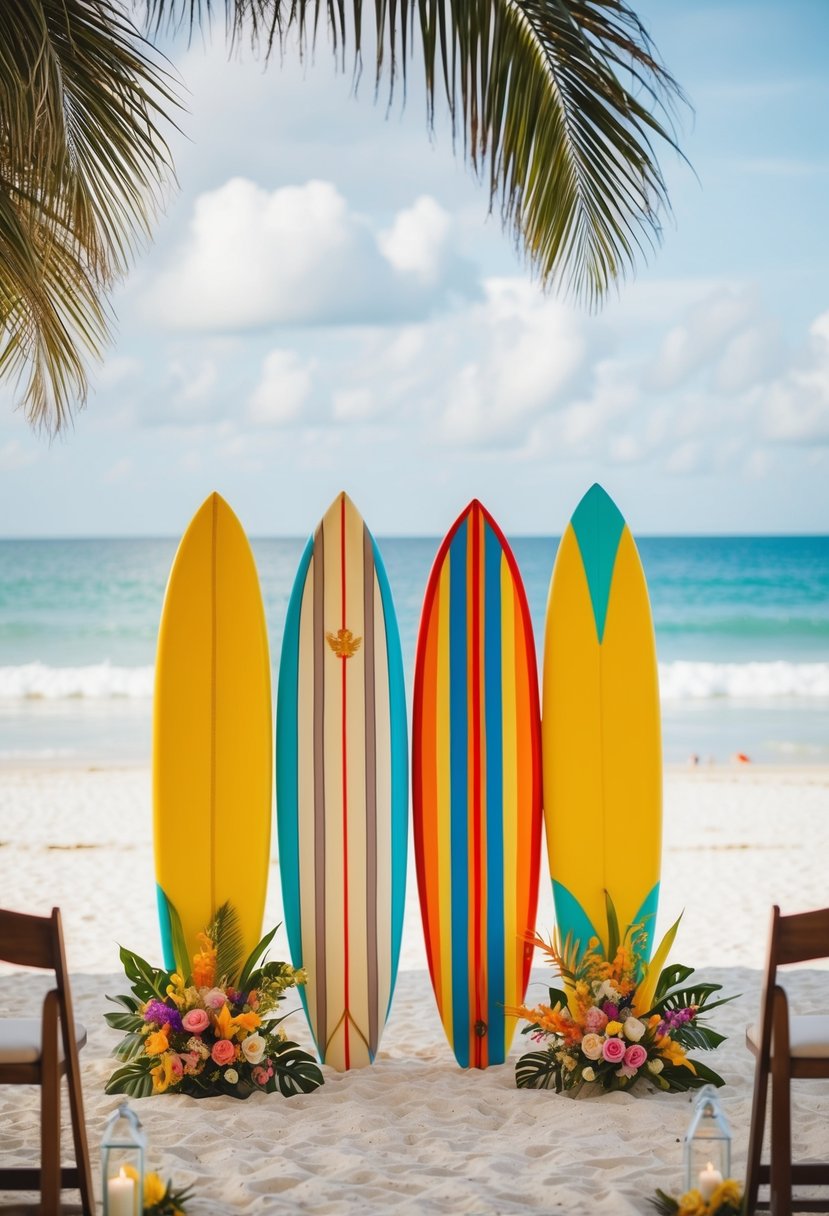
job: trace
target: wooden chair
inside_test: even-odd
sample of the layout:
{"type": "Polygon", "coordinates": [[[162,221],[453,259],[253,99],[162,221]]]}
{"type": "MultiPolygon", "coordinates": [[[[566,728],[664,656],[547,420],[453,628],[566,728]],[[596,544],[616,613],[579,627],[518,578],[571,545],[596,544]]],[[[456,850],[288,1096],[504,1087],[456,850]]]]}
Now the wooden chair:
{"type": "Polygon", "coordinates": [[[790,1016],[786,994],[778,982],[778,966],[829,957],[829,909],[782,917],[778,906],[773,907],[767,966],[759,1023],[747,1030],[747,1044],[756,1056],[756,1064],[744,1203],[745,1216],[753,1216],[754,1211],[770,1209],[773,1216],[789,1216],[794,1211],[829,1212],[829,1199],[798,1199],[792,1197],[792,1186],[829,1185],[829,1163],[810,1164],[792,1163],[790,1081],[802,1078],[829,1078],[829,1014],[790,1016]],[[769,1165],[761,1163],[769,1077],[771,1081],[771,1140],[769,1165]],[[758,1201],[759,1186],[764,1183],[770,1186],[770,1200],[758,1201]]]}
{"type": "Polygon", "coordinates": [[[0,1018],[0,1084],[41,1086],[41,1148],[39,1168],[0,1168],[0,1190],[40,1190],[43,1216],[54,1216],[61,1211],[61,1189],[78,1188],[85,1216],[94,1216],[95,1207],[83,1110],[78,1050],[86,1043],[86,1030],[74,1021],[66,964],[59,908],[54,908],[50,917],[31,916],[0,909],[0,959],[15,965],[53,970],[56,986],[45,995],[41,1019],[0,1018]],[[62,1168],[60,1157],[60,1079],[65,1075],[67,1080],[76,1165],[62,1168]]]}

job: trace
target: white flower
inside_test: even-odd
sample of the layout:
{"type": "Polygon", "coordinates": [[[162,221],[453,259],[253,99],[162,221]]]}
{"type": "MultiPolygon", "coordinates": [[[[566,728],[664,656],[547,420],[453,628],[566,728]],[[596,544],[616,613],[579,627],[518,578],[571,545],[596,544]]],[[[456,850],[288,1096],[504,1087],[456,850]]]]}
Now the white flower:
{"type": "Polygon", "coordinates": [[[266,1046],[266,1041],[262,1035],[256,1033],[250,1035],[241,1041],[241,1049],[248,1063],[254,1065],[259,1064],[264,1057],[266,1046]]]}
{"type": "Polygon", "coordinates": [[[588,1066],[582,1070],[582,1077],[584,1081],[591,1082],[596,1079],[596,1073],[592,1067],[588,1066]]]}
{"type": "Polygon", "coordinates": [[[581,1044],[581,1051],[588,1059],[597,1060],[601,1058],[603,1053],[603,1038],[597,1034],[593,1033],[584,1034],[581,1044]]]}
{"type": "Polygon", "coordinates": [[[657,1076],[663,1069],[664,1065],[662,1059],[658,1057],[649,1059],[646,1066],[649,1072],[657,1076]]]}
{"type": "Polygon", "coordinates": [[[234,1085],[238,1082],[239,1078],[237,1070],[233,1068],[227,1068],[224,1073],[224,1080],[229,1084],[234,1085]]]}
{"type": "Polygon", "coordinates": [[[610,981],[605,980],[596,988],[594,984],[595,998],[595,1002],[598,1006],[603,1001],[607,1000],[618,1005],[621,1000],[622,994],[610,981]]]}
{"type": "Polygon", "coordinates": [[[631,1042],[638,1043],[645,1033],[646,1027],[640,1020],[630,1015],[625,1021],[623,1025],[623,1032],[626,1038],[631,1042]]]}

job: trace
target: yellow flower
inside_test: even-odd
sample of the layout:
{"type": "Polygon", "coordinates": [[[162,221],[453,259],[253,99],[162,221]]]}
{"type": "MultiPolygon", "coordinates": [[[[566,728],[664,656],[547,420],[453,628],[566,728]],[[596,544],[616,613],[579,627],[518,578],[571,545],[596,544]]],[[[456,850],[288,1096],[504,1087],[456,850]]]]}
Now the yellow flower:
{"type": "Polygon", "coordinates": [[[185,993],[185,986],[183,977],[177,973],[173,973],[171,977],[171,981],[166,990],[166,994],[176,1005],[180,1010],[184,1005],[186,1000],[185,993]]]}
{"type": "Polygon", "coordinates": [[[667,1036],[663,1036],[655,1042],[657,1049],[662,1058],[677,1067],[683,1066],[689,1069],[692,1073],[696,1074],[696,1070],[693,1064],[687,1057],[681,1045],[667,1036]]]}
{"type": "Polygon", "coordinates": [[[261,1018],[254,1012],[242,1013],[232,1019],[232,1023],[236,1025],[239,1029],[249,1034],[254,1032],[261,1025],[261,1018]]]}
{"type": "Polygon", "coordinates": [[[158,1065],[151,1070],[154,1093],[163,1093],[181,1077],[174,1072],[173,1053],[168,1053],[161,1057],[158,1065]]]}
{"type": "Polygon", "coordinates": [[[169,1050],[168,1031],[169,1027],[166,1023],[158,1031],[150,1033],[147,1037],[145,1043],[145,1051],[148,1056],[160,1055],[169,1050]]]}
{"type": "Polygon", "coordinates": [[[721,1205],[728,1204],[734,1207],[739,1207],[742,1201],[742,1188],[739,1182],[733,1179],[725,1179],[714,1191],[710,1200],[710,1206],[712,1211],[716,1212],[721,1205]]]}
{"type": "Polygon", "coordinates": [[[617,1035],[622,1031],[623,1027],[622,1023],[616,1020],[611,1020],[606,1024],[605,1031],[606,1035],[610,1036],[617,1035]]]}
{"type": "Polygon", "coordinates": [[[221,1008],[216,1016],[214,1024],[214,1032],[220,1039],[233,1039],[235,1032],[234,1020],[227,1005],[225,1003],[221,1008]]]}
{"type": "Polygon", "coordinates": [[[144,1207],[150,1207],[160,1202],[163,1198],[167,1189],[166,1185],[157,1173],[151,1172],[145,1175],[144,1182],[144,1207]]]}
{"type": "Polygon", "coordinates": [[[693,1189],[680,1197],[677,1216],[708,1216],[709,1208],[698,1189],[693,1189]]]}

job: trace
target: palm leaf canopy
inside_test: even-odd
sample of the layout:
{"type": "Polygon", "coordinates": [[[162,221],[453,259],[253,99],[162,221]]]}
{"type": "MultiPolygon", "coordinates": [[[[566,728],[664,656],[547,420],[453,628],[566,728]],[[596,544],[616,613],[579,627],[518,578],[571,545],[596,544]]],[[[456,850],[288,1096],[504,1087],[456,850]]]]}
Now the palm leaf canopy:
{"type": "Polygon", "coordinates": [[[108,0],[2,0],[0,16],[0,375],[16,377],[22,385],[20,402],[31,420],[58,428],[74,402],[84,402],[88,387],[84,353],[100,356],[108,337],[107,291],[125,271],[138,241],[149,232],[155,203],[171,161],[159,125],[177,103],[155,52],[126,18],[121,6],[108,0]]]}
{"type": "MultiPolygon", "coordinates": [[[[471,164],[488,179],[490,198],[539,280],[594,307],[658,240],[669,200],[654,148],[660,142],[678,151],[672,127],[673,106],[683,95],[660,61],[642,23],[623,0],[375,0],[372,29],[376,47],[376,80],[405,78],[418,40],[431,122],[441,92],[471,164]]],[[[0,114],[5,130],[0,152],[0,291],[4,328],[0,370],[29,373],[23,401],[31,417],[59,424],[73,399],[85,398],[86,378],[80,347],[99,354],[107,334],[105,291],[126,268],[137,234],[148,230],[154,200],[170,159],[159,129],[177,102],[157,57],[114,0],[6,0],[0,7],[0,114]]],[[[138,0],[136,12],[152,35],[186,24],[192,32],[222,13],[231,45],[243,38],[268,55],[297,30],[301,48],[316,38],[322,22],[337,53],[352,40],[356,64],[361,62],[366,17],[360,0],[279,0],[138,0]]]]}

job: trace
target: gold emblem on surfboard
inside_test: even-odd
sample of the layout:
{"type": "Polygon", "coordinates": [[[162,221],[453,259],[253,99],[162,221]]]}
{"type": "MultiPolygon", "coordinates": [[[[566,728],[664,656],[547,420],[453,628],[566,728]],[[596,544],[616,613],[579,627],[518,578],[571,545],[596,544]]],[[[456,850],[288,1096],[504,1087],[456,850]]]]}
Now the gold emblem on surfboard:
{"type": "Polygon", "coordinates": [[[336,656],[345,659],[351,658],[358,650],[362,641],[362,637],[355,637],[349,629],[340,628],[335,635],[330,632],[326,632],[326,638],[330,647],[336,656]]]}

